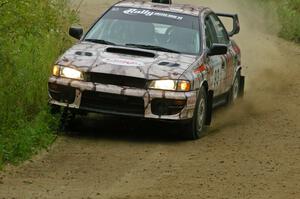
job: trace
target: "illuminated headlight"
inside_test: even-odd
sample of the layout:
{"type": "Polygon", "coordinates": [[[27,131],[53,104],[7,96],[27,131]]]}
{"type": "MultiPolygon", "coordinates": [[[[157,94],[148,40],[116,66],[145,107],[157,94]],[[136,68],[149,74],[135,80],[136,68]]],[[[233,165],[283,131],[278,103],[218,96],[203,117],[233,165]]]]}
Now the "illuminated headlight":
{"type": "Polygon", "coordinates": [[[171,91],[189,91],[191,87],[190,84],[190,82],[185,80],[155,80],[151,82],[149,86],[150,89],[166,90],[171,91]]]}
{"type": "Polygon", "coordinates": [[[74,79],[76,79],[83,80],[83,76],[82,72],[72,68],[67,67],[63,67],[62,66],[60,75],[63,77],[74,79]]]}
{"type": "Polygon", "coordinates": [[[83,80],[83,73],[80,71],[69,67],[65,67],[56,65],[53,68],[53,75],[55,76],[59,76],[72,79],[83,80]]]}

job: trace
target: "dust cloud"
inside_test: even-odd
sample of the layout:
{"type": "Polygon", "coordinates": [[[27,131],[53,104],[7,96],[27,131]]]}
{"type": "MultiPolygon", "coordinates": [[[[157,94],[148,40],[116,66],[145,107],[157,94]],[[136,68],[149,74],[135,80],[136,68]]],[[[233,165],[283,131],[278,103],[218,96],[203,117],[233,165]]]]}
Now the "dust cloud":
{"type": "Polygon", "coordinates": [[[290,94],[299,95],[299,82],[298,78],[300,61],[300,51],[299,47],[292,43],[283,40],[277,37],[279,26],[275,9],[271,7],[267,8],[263,8],[260,4],[256,4],[252,1],[241,1],[233,0],[221,1],[215,0],[213,1],[201,1],[201,5],[207,5],[217,12],[238,13],[240,18],[241,30],[240,34],[234,37],[241,49],[242,53],[243,74],[246,75],[246,93],[244,99],[230,109],[217,111],[217,117],[221,118],[217,121],[222,125],[229,122],[233,123],[239,121],[243,118],[247,121],[248,116],[257,117],[265,117],[268,113],[273,112],[285,106],[284,100],[289,103],[288,97],[290,94]]]}

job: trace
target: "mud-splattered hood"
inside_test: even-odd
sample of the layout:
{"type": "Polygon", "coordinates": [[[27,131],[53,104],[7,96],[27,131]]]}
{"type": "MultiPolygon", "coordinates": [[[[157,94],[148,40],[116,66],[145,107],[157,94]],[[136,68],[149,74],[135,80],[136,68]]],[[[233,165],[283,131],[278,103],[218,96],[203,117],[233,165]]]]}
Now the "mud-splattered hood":
{"type": "Polygon", "coordinates": [[[197,56],[170,53],[155,51],[151,51],[134,48],[127,48],[114,46],[110,46],[86,42],[83,42],[75,45],[70,49],[58,60],[57,64],[64,66],[68,66],[75,67],[85,72],[90,72],[110,74],[129,76],[150,79],[162,79],[160,78],[178,79],[190,65],[195,62],[197,56]],[[130,55],[126,53],[119,53],[120,50],[128,49],[140,52],[142,53],[139,55],[130,55]],[[153,56],[148,56],[152,54],[153,56]]]}

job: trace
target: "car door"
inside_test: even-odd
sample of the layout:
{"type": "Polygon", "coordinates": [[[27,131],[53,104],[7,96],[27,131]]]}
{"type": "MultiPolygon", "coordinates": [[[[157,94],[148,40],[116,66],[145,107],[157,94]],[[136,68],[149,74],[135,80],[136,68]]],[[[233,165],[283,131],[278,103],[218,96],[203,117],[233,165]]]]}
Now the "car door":
{"type": "Polygon", "coordinates": [[[234,64],[233,59],[235,55],[235,51],[233,50],[232,45],[227,32],[224,25],[223,24],[216,14],[212,13],[209,16],[213,25],[215,32],[216,37],[219,44],[224,44],[228,46],[228,51],[226,55],[221,56],[223,60],[222,67],[222,72],[221,93],[222,94],[229,91],[232,85],[234,76],[234,64]]]}
{"type": "MultiPolygon", "coordinates": [[[[212,90],[214,90],[214,96],[218,96],[218,95],[222,94],[222,89],[221,82],[222,84],[222,79],[224,79],[223,75],[224,60],[223,56],[219,55],[215,55],[217,56],[211,56],[207,57],[206,61],[206,65],[208,65],[209,71],[209,80],[211,83],[212,90]]],[[[210,49],[214,43],[219,43],[216,34],[213,24],[211,20],[210,15],[205,16],[205,28],[204,26],[205,32],[205,46],[206,50],[210,49]]]]}

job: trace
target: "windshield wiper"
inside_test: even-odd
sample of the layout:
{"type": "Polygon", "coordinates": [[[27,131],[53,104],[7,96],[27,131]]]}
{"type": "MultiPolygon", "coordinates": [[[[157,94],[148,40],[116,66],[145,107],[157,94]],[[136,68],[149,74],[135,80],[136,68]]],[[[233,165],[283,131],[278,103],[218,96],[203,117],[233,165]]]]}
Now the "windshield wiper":
{"type": "Polygon", "coordinates": [[[83,40],[86,41],[100,44],[111,45],[117,45],[115,43],[108,41],[100,39],[87,39],[83,40]]]}
{"type": "Polygon", "coordinates": [[[154,50],[158,51],[169,52],[174,53],[181,54],[180,52],[170,49],[158,46],[149,45],[137,44],[125,44],[125,46],[133,47],[142,48],[140,49],[154,50]]]}

